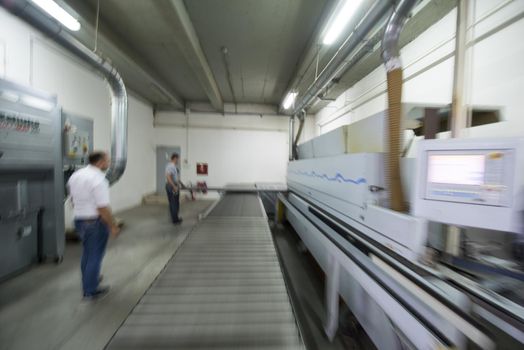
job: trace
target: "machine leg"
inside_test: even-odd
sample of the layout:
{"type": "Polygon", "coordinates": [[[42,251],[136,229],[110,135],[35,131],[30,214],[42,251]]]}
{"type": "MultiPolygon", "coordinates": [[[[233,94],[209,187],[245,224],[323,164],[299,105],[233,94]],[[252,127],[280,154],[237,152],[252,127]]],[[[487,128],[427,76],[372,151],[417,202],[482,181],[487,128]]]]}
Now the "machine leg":
{"type": "Polygon", "coordinates": [[[339,298],[340,266],[334,257],[330,257],[330,266],[326,278],[326,309],[327,313],[326,318],[326,323],[324,327],[326,335],[331,342],[334,338],[338,328],[339,314],[339,298]]]}

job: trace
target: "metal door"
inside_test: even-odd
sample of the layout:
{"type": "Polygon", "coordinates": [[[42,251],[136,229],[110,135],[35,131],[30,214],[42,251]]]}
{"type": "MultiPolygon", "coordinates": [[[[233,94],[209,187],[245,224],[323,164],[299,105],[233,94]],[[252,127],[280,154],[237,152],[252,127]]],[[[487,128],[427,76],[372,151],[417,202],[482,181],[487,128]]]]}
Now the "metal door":
{"type": "Polygon", "coordinates": [[[165,168],[167,163],[171,161],[170,158],[173,153],[179,153],[179,163],[178,167],[180,172],[180,161],[181,157],[180,152],[180,146],[157,146],[156,155],[157,191],[158,194],[165,194],[165,168]]]}

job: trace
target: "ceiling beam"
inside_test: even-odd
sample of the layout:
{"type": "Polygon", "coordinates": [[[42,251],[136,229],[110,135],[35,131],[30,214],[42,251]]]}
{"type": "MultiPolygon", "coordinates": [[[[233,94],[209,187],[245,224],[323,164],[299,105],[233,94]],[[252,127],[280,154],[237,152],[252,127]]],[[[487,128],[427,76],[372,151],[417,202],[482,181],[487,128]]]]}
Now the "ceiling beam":
{"type": "MultiPolygon", "coordinates": [[[[113,31],[109,29],[109,25],[100,19],[100,27],[104,27],[103,31],[99,31],[98,38],[97,52],[103,56],[109,58],[121,73],[126,84],[134,92],[154,105],[158,104],[169,105],[172,109],[183,110],[184,106],[184,101],[174,90],[154,72],[150,69],[148,64],[135,51],[125,44],[125,41],[113,31]]],[[[66,8],[70,8],[79,15],[78,19],[82,25],[82,30],[72,33],[74,37],[88,47],[94,47],[95,37],[96,32],[93,24],[96,18],[95,13],[86,1],[78,1],[71,0],[67,1],[59,1],[60,5],[66,8]]]]}
{"type": "Polygon", "coordinates": [[[208,97],[210,102],[215,109],[219,111],[223,111],[224,103],[214,76],[208,63],[193,25],[182,0],[159,0],[156,3],[160,8],[162,14],[172,30],[173,35],[172,38],[181,51],[197,77],[198,81],[208,97]]]}

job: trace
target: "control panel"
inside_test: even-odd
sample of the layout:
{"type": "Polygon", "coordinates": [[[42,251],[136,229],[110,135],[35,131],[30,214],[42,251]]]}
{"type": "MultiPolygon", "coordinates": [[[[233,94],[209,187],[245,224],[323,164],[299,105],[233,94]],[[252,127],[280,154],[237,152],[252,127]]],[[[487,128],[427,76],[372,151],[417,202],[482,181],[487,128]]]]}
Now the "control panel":
{"type": "Polygon", "coordinates": [[[514,151],[510,149],[499,149],[493,150],[427,151],[427,168],[425,194],[425,198],[429,200],[438,200],[474,204],[500,206],[507,207],[511,205],[511,191],[513,184],[513,173],[514,151]]]}
{"type": "MultiPolygon", "coordinates": [[[[93,151],[93,120],[88,118],[75,115],[67,112],[62,112],[63,155],[63,170],[64,184],[66,185],[72,174],[77,170],[87,165],[89,153],[93,151]]],[[[67,189],[65,188],[65,195],[67,195],[67,189]]]]}
{"type": "Polygon", "coordinates": [[[417,163],[417,179],[415,197],[413,201],[413,214],[438,222],[456,225],[522,233],[524,218],[524,139],[509,138],[507,139],[469,139],[425,140],[420,142],[417,163]]]}
{"type": "Polygon", "coordinates": [[[63,112],[63,133],[64,155],[64,165],[76,167],[86,165],[88,155],[93,149],[93,121],[87,118],[78,116],[65,112],[63,112]]]}
{"type": "Polygon", "coordinates": [[[37,165],[53,166],[55,161],[54,156],[54,145],[57,140],[56,128],[58,127],[57,122],[57,111],[48,112],[29,107],[17,102],[16,103],[5,100],[0,96],[0,166],[10,167],[15,166],[28,166],[37,165]]]}

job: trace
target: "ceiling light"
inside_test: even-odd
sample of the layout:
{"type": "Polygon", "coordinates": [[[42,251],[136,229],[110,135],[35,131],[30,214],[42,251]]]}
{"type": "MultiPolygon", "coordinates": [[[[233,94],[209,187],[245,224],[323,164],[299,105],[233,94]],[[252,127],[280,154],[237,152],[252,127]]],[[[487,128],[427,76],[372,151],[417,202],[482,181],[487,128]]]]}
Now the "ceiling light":
{"type": "Polygon", "coordinates": [[[331,44],[336,40],[353,16],[363,0],[344,0],[341,6],[336,10],[336,14],[331,20],[325,33],[323,40],[323,44],[327,45],[331,44]]]}
{"type": "Polygon", "coordinates": [[[289,92],[285,98],[283,102],[282,107],[285,109],[289,109],[293,104],[298,94],[298,92],[289,92]]]}
{"type": "Polygon", "coordinates": [[[81,26],[79,22],[65,10],[61,7],[55,2],[51,0],[30,0],[51,16],[61,23],[67,28],[72,31],[78,31],[81,26]]]}

